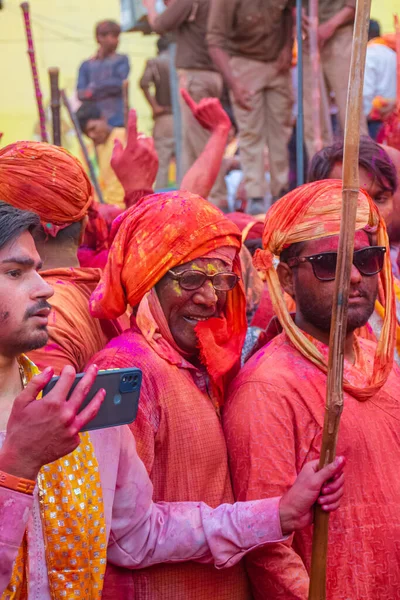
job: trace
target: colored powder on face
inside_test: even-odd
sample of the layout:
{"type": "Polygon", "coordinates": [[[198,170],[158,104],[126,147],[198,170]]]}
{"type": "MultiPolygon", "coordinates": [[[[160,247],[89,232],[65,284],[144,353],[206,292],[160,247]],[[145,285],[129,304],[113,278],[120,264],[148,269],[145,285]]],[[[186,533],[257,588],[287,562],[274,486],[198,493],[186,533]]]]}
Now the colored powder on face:
{"type": "Polygon", "coordinates": [[[182,296],[182,289],[180,286],[178,281],[177,280],[173,280],[172,285],[172,289],[175,294],[180,297],[182,296]]]}
{"type": "Polygon", "coordinates": [[[200,265],[196,264],[196,262],[192,262],[190,266],[192,270],[200,271],[209,274],[207,275],[212,275],[220,271],[218,269],[214,264],[208,262],[205,266],[204,264],[200,266],[200,265]]]}
{"type": "Polygon", "coordinates": [[[218,269],[212,263],[208,263],[206,266],[206,272],[210,275],[216,274],[218,271],[218,269]]]}

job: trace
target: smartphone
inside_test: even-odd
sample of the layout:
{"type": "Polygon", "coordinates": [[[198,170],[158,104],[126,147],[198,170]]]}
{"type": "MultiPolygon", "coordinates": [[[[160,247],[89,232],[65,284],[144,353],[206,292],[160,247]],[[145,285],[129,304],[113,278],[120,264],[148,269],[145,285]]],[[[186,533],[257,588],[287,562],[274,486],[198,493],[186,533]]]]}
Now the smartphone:
{"type": "MultiPolygon", "coordinates": [[[[89,403],[98,391],[103,387],[106,391],[106,396],[97,414],[81,431],[89,431],[132,423],[135,419],[137,414],[142,378],[142,373],[140,369],[134,368],[124,368],[99,371],[93,384],[88,394],[81,407],[79,412],[89,403]]],[[[43,391],[43,396],[49,393],[54,387],[59,379],[59,376],[52,378],[43,391]]],[[[69,398],[77,385],[84,375],[84,373],[77,374],[74,382],[68,395],[69,398]]]]}

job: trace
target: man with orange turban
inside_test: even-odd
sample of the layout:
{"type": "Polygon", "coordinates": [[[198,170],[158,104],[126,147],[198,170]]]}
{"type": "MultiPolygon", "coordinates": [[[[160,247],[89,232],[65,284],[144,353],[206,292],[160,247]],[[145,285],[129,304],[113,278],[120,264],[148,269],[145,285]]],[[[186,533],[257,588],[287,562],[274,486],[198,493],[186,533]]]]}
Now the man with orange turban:
{"type": "MultiPolygon", "coordinates": [[[[239,253],[241,242],[241,232],[214,206],[196,195],[186,192],[174,192],[147,196],[116,219],[112,233],[114,237],[102,280],[91,299],[92,314],[97,318],[114,319],[124,313],[127,303],[133,308],[131,327],[92,359],[102,369],[135,365],[143,370],[143,383],[138,416],[131,428],[136,440],[138,451],[150,475],[154,488],[154,498],[160,501],[202,500],[214,505],[233,499],[224,437],[220,421],[220,410],[227,382],[237,370],[246,330],[245,296],[241,277],[239,253]]],[[[162,565],[134,573],[135,593],[148,599],[199,600],[242,600],[250,598],[245,574],[241,564],[223,574],[206,565],[183,563],[179,565],[162,565]]]]}
{"type": "Polygon", "coordinates": [[[49,319],[49,341],[45,347],[31,352],[29,356],[40,369],[51,364],[58,375],[66,364],[73,365],[77,372],[81,372],[93,355],[104,347],[111,338],[119,334],[126,325],[122,322],[93,319],[89,311],[89,298],[99,282],[101,270],[93,268],[80,268],[77,254],[78,248],[83,238],[88,219],[88,213],[92,213],[90,230],[99,251],[107,246],[108,230],[93,204],[92,186],[79,161],[65,150],[51,145],[35,142],[17,142],[0,150],[0,199],[20,209],[29,209],[39,215],[43,231],[37,245],[43,260],[43,270],[41,274],[45,281],[54,287],[55,293],[52,299],[52,312],[49,319]]]}
{"type": "MultiPolygon", "coordinates": [[[[341,181],[329,180],[307,184],[289,193],[273,206],[267,214],[263,236],[263,250],[258,251],[254,258],[255,266],[265,273],[275,311],[283,331],[252,357],[232,384],[224,412],[224,424],[235,494],[240,501],[278,494],[287,489],[304,463],[318,455],[321,447],[326,395],[328,348],[341,213],[341,181]],[[295,319],[290,316],[283,297],[283,289],[296,300],[295,319]],[[273,266],[274,257],[280,257],[278,269],[273,266]]],[[[388,240],[385,225],[373,202],[365,192],[360,190],[359,194],[350,291],[344,366],[344,409],[340,426],[337,452],[349,458],[345,496],[340,513],[333,517],[330,524],[327,581],[327,597],[336,600],[394,599],[399,597],[400,482],[398,475],[400,448],[398,441],[400,371],[393,363],[396,320],[388,240]],[[383,296],[385,312],[379,344],[354,336],[354,331],[365,324],[373,311],[379,287],[383,296]]],[[[252,553],[246,563],[256,600],[268,598],[306,600],[308,595],[312,532],[309,527],[288,541],[252,553]]]]}

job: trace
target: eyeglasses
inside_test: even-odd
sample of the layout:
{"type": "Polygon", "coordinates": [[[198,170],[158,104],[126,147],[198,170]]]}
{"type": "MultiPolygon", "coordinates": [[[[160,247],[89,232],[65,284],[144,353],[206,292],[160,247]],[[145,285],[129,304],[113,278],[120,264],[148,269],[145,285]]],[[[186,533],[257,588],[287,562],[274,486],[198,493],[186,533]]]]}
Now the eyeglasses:
{"type": "Polygon", "coordinates": [[[170,270],[168,273],[173,279],[178,281],[181,288],[186,290],[193,291],[202,287],[207,280],[210,280],[213,286],[216,291],[226,292],[231,290],[235,287],[239,280],[239,276],[232,272],[223,272],[212,275],[208,275],[201,271],[186,270],[178,274],[177,274],[170,270]]]}
{"type": "MultiPolygon", "coordinates": [[[[294,257],[287,260],[288,266],[293,267],[297,266],[301,263],[308,262],[312,265],[313,271],[316,278],[321,281],[330,281],[335,280],[337,260],[337,252],[326,252],[305,257],[294,257]]],[[[371,246],[355,251],[353,255],[353,263],[362,275],[367,276],[371,276],[377,274],[382,270],[386,248],[381,246],[371,246]]]]}

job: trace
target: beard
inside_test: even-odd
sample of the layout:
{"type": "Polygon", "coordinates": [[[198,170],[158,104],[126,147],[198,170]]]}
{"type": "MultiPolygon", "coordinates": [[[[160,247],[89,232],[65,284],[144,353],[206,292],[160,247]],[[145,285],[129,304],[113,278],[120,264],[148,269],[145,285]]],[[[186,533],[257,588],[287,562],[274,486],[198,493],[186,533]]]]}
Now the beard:
{"type": "MultiPolygon", "coordinates": [[[[333,298],[322,307],[320,301],[307,292],[300,294],[296,296],[296,303],[305,320],[311,324],[316,328],[324,332],[330,333],[332,312],[333,298]]],[[[365,292],[361,293],[364,300],[362,307],[357,307],[349,306],[347,314],[347,325],[346,330],[348,335],[366,324],[374,311],[378,292],[377,288],[375,293],[371,294],[365,292]]]]}
{"type": "Polygon", "coordinates": [[[34,332],[28,333],[25,331],[21,331],[15,334],[12,340],[9,340],[4,350],[0,353],[11,357],[15,357],[43,347],[47,344],[49,338],[49,334],[46,326],[38,328],[34,332]]]}

